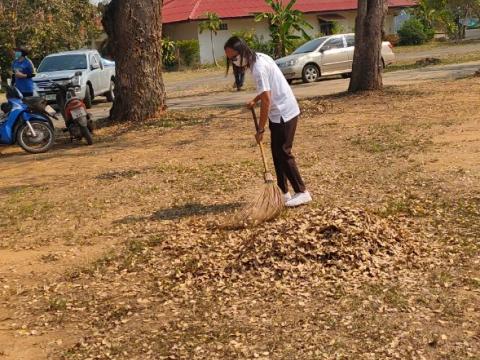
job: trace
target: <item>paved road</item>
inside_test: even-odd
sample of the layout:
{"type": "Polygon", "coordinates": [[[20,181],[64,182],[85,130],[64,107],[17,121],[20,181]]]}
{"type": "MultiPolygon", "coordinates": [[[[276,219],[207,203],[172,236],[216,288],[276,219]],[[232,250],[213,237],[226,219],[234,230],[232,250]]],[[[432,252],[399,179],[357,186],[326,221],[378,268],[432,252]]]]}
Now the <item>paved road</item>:
{"type": "MultiPolygon", "coordinates": [[[[471,75],[480,69],[480,61],[459,64],[426,67],[419,69],[391,72],[384,75],[384,85],[399,85],[424,82],[427,81],[456,79],[471,75]]],[[[183,109],[205,107],[226,107],[242,105],[254,97],[254,92],[227,92],[167,99],[167,103],[170,109],[183,109]]],[[[293,89],[295,94],[299,99],[317,96],[334,94],[346,91],[349,83],[348,79],[326,79],[316,83],[310,84],[294,84],[293,89]]],[[[109,104],[105,103],[101,103],[93,107],[92,112],[95,118],[102,118],[108,116],[109,108],[109,104]]],[[[221,78],[226,82],[225,78],[221,78]]]]}
{"type": "MultiPolygon", "coordinates": [[[[466,63],[441,66],[435,66],[412,70],[391,72],[384,75],[384,85],[398,85],[415,83],[434,80],[440,80],[455,79],[471,75],[480,68],[480,61],[466,63]]],[[[209,94],[202,96],[168,99],[168,106],[173,109],[181,109],[197,107],[233,106],[245,103],[254,96],[254,92],[227,92],[225,93],[209,94]]],[[[299,98],[305,98],[323,95],[328,95],[346,91],[349,83],[349,79],[330,79],[311,84],[301,84],[293,85],[294,94],[299,98]]]]}

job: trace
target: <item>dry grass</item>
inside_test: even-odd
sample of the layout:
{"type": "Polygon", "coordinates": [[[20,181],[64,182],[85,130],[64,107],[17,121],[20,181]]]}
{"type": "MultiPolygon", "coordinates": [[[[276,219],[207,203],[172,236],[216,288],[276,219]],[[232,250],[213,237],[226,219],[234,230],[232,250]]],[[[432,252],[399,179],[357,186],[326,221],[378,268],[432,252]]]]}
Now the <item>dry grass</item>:
{"type": "Polygon", "coordinates": [[[241,110],[208,110],[171,113],[165,120],[99,130],[94,147],[60,144],[52,153],[27,157],[15,148],[2,149],[0,167],[2,182],[0,189],[0,305],[0,351],[5,359],[91,359],[459,359],[480,358],[479,187],[480,118],[478,114],[480,83],[478,78],[386,89],[383,94],[339,95],[301,102],[304,110],[294,150],[314,201],[311,206],[285,212],[279,220],[253,229],[230,231],[217,228],[218,220],[236,210],[261,182],[262,168],[253,138],[250,114],[241,110]]]}
{"type": "Polygon", "coordinates": [[[452,42],[432,41],[425,44],[419,45],[403,46],[399,46],[395,47],[395,53],[400,54],[407,53],[411,53],[430,50],[443,49],[452,49],[452,52],[455,52],[455,48],[458,48],[466,45],[475,44],[479,44],[480,42],[479,40],[466,40],[458,43],[452,42]]]}

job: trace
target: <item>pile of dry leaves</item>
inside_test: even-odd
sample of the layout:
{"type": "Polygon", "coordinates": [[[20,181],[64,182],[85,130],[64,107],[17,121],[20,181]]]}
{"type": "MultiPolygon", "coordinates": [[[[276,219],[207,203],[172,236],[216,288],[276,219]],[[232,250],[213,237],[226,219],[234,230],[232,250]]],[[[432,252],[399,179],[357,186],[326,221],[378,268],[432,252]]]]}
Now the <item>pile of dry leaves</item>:
{"type": "Polygon", "coordinates": [[[315,209],[307,211],[295,220],[282,220],[268,224],[246,238],[239,249],[232,267],[236,271],[267,270],[277,277],[294,272],[300,275],[308,277],[308,270],[314,267],[328,268],[333,267],[341,271],[348,271],[354,269],[359,269],[371,272],[384,268],[390,262],[392,257],[411,254],[414,250],[412,246],[412,236],[405,227],[370,214],[362,210],[343,208],[337,208],[332,210],[315,209]]]}
{"type": "Polygon", "coordinates": [[[408,230],[409,224],[402,219],[385,219],[362,210],[349,208],[336,208],[332,209],[304,209],[297,212],[295,219],[283,218],[260,226],[254,229],[246,229],[228,232],[212,229],[198,222],[177,223],[174,231],[165,235],[154,250],[163,254],[169,254],[175,258],[175,269],[171,269],[177,279],[200,281],[220,279],[242,279],[251,275],[260,278],[282,279],[287,280],[300,278],[304,280],[341,273],[354,272],[375,276],[382,272],[388,272],[395,264],[407,262],[419,252],[419,240],[408,230]]]}

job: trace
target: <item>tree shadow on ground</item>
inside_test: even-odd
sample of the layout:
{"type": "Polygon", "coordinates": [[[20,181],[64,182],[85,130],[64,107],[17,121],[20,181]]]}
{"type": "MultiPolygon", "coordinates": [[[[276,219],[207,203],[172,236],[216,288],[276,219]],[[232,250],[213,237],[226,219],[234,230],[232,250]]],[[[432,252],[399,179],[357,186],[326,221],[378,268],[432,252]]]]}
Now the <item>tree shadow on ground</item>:
{"type": "Polygon", "coordinates": [[[125,224],[144,221],[178,220],[190,217],[209,215],[216,215],[231,212],[241,207],[242,204],[238,202],[223,204],[216,204],[206,205],[194,202],[163,209],[158,210],[149,216],[128,216],[122,219],[115,221],[115,223],[125,224]]]}

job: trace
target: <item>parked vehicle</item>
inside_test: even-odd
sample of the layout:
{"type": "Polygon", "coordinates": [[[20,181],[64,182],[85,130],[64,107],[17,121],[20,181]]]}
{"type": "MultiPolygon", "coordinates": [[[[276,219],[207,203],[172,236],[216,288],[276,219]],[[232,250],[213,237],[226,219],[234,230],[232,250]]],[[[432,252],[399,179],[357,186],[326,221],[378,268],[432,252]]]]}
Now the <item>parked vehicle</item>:
{"type": "Polygon", "coordinates": [[[98,96],[106,96],[108,101],[114,101],[115,73],[115,63],[101,58],[97,50],[78,50],[53,54],[49,55],[42,60],[37,70],[37,76],[33,79],[36,85],[36,91],[50,103],[54,103],[56,99],[56,93],[51,90],[50,82],[53,81],[61,85],[67,84],[73,77],[76,72],[80,71],[81,73],[79,86],[75,90],[77,98],[84,101],[87,108],[91,108],[93,99],[98,96]]]}
{"type": "MultiPolygon", "coordinates": [[[[341,75],[348,78],[351,75],[353,59],[355,38],[355,34],[342,34],[322,37],[309,41],[297,49],[289,56],[275,60],[286,78],[290,83],[296,79],[301,79],[306,83],[315,82],[324,76],[337,75],[341,75]]],[[[381,61],[382,67],[392,64],[395,60],[395,56],[393,52],[393,47],[390,42],[382,42],[381,61]]]]}
{"type": "Polygon", "coordinates": [[[56,102],[59,106],[60,110],[65,122],[66,128],[70,134],[72,140],[75,139],[80,140],[83,138],[87,141],[88,145],[93,145],[93,123],[90,116],[87,112],[85,103],[76,95],[79,85],[82,72],[77,72],[71,80],[63,85],[54,82],[50,82],[52,89],[56,90],[56,102]]]}
{"type": "Polygon", "coordinates": [[[48,109],[46,102],[43,98],[35,97],[23,98],[20,92],[14,86],[8,86],[6,90],[7,102],[1,105],[0,122],[0,144],[8,145],[12,145],[16,143],[26,151],[34,154],[47,152],[53,145],[55,141],[55,136],[54,127],[50,117],[53,113],[48,113],[47,109],[51,111],[54,109],[48,109]]]}

